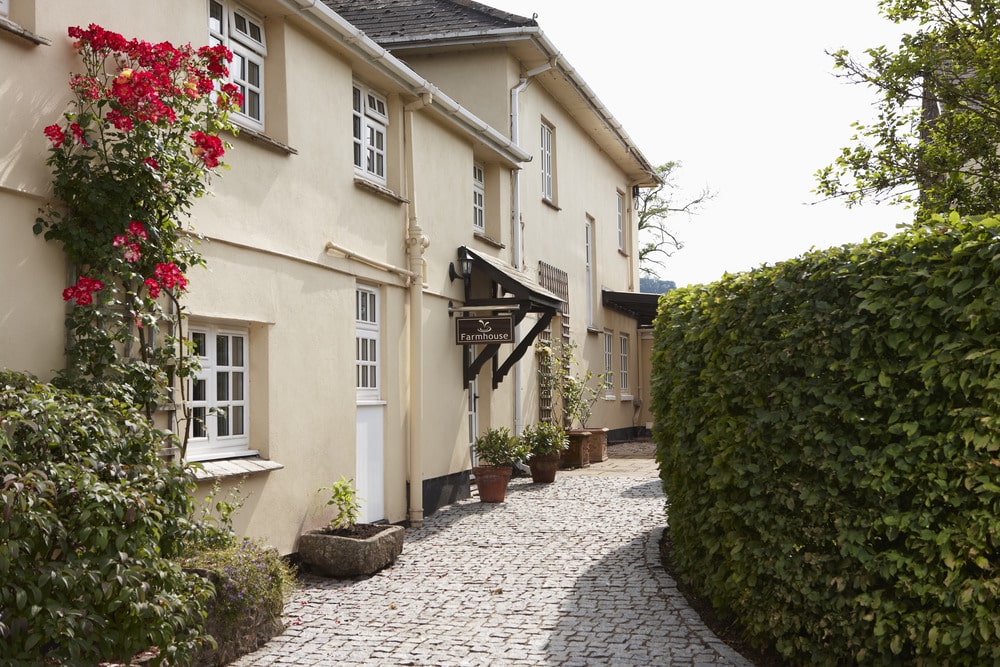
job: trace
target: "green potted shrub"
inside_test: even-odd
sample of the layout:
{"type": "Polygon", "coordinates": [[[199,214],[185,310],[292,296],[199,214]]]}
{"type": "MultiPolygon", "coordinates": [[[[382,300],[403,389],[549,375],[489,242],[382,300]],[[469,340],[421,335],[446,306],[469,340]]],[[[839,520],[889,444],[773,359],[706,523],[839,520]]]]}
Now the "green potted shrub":
{"type": "Polygon", "coordinates": [[[306,532],[299,537],[299,556],[314,572],[327,576],[341,578],[371,575],[396,561],[403,548],[404,528],[398,525],[357,523],[360,506],[352,481],[342,476],[340,480],[331,486],[318,489],[331,493],[327,505],[335,506],[337,513],[325,528],[306,532]]]}
{"type": "Polygon", "coordinates": [[[473,467],[481,502],[495,503],[504,501],[512,470],[513,463],[525,458],[525,450],[520,440],[511,434],[507,427],[498,427],[490,429],[475,440],[474,447],[479,464],[473,467]]]}
{"type": "Polygon", "coordinates": [[[559,425],[547,422],[539,422],[525,428],[520,436],[521,441],[529,456],[528,463],[531,470],[532,478],[535,483],[550,483],[554,482],[560,459],[561,453],[569,447],[569,439],[566,433],[559,425]]]}
{"type": "Polygon", "coordinates": [[[606,459],[606,429],[590,429],[586,426],[594,405],[607,386],[607,379],[588,370],[574,371],[580,364],[573,354],[577,346],[571,342],[559,342],[539,341],[535,347],[537,356],[539,385],[542,392],[552,398],[553,421],[565,428],[570,444],[561,457],[561,465],[568,468],[589,466],[592,461],[598,462],[606,459]],[[591,444],[592,432],[599,432],[605,437],[593,448],[591,444]],[[595,456],[591,456],[591,449],[595,449],[595,456]],[[578,423],[580,428],[573,428],[578,423]]]}

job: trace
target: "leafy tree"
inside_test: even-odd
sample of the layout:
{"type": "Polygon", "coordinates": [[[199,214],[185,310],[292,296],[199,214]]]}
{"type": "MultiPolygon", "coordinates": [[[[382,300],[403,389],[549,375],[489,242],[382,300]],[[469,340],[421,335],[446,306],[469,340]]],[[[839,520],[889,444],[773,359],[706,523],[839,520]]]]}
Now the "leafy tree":
{"type": "Polygon", "coordinates": [[[878,9],[885,18],[899,25],[914,26],[894,52],[883,45],[866,50],[867,63],[858,60],[843,49],[832,54],[837,71],[849,81],[865,84],[878,91],[877,118],[869,124],[854,123],[853,145],[844,148],[833,163],[817,172],[817,192],[828,197],[843,197],[849,206],[865,200],[898,203],[916,207],[918,217],[955,208],[965,214],[982,214],[1000,210],[1000,62],[1000,4],[994,0],[880,0],[878,9]]]}
{"type": "Polygon", "coordinates": [[[674,198],[678,193],[678,187],[674,179],[675,173],[681,166],[681,162],[671,161],[657,167],[656,170],[661,179],[661,184],[653,188],[641,189],[634,202],[638,222],[640,270],[650,276],[656,275],[656,267],[665,267],[664,260],[672,256],[675,252],[683,247],[683,243],[674,231],[667,226],[668,217],[672,218],[672,214],[683,213],[689,215],[695,214],[703,204],[713,198],[715,194],[706,187],[692,200],[680,205],[675,203],[674,198]]]}

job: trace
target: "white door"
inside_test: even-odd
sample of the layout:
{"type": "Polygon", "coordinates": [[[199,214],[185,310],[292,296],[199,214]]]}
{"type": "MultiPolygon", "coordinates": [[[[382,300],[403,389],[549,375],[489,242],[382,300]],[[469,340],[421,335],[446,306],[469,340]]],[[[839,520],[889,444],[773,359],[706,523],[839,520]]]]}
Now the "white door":
{"type": "Polygon", "coordinates": [[[355,481],[357,492],[361,505],[361,514],[359,520],[367,523],[385,519],[384,493],[384,405],[357,405],[356,474],[355,481]]]}
{"type": "Polygon", "coordinates": [[[360,521],[365,522],[377,521],[385,518],[384,493],[384,421],[385,405],[380,392],[381,382],[380,309],[378,289],[358,286],[356,293],[356,459],[355,486],[361,505],[360,521]]]}

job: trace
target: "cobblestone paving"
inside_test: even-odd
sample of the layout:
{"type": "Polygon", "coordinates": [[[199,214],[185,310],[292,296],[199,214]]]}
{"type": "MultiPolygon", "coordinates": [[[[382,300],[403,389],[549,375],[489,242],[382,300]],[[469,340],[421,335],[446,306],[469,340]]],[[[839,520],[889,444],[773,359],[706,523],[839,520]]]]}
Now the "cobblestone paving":
{"type": "Polygon", "coordinates": [[[288,629],[260,650],[232,664],[242,667],[274,665],[564,666],[751,665],[710,632],[690,608],[660,565],[657,546],[665,521],[662,494],[653,461],[624,446],[616,457],[613,446],[611,460],[576,471],[559,471],[555,484],[538,486],[523,478],[512,480],[505,504],[483,504],[474,498],[437,511],[421,529],[407,530],[404,551],[395,565],[369,578],[343,581],[307,577],[286,611],[288,629]]]}

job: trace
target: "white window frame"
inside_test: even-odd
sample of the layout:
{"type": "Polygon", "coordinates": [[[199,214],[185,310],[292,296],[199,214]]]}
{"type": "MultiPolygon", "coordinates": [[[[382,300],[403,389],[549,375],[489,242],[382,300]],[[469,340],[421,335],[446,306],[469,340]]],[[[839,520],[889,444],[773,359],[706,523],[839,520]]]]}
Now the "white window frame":
{"type": "Polygon", "coordinates": [[[616,192],[617,198],[617,226],[618,248],[620,251],[625,252],[626,248],[625,244],[624,205],[624,193],[620,192],[616,192]]]}
{"type": "Polygon", "coordinates": [[[266,38],[263,20],[240,6],[224,0],[209,0],[209,31],[211,44],[222,44],[233,52],[233,60],[230,64],[229,81],[238,86],[243,96],[242,108],[233,114],[234,121],[260,131],[264,130],[265,87],[265,59],[267,55],[266,38]],[[254,66],[257,70],[256,82],[248,71],[254,66]]]}
{"type": "Polygon", "coordinates": [[[542,122],[541,127],[541,151],[540,155],[542,198],[550,202],[554,201],[554,128],[546,122],[542,122]]]}
{"type": "Polygon", "coordinates": [[[365,400],[379,400],[381,381],[380,296],[376,288],[358,285],[356,289],[355,346],[355,374],[357,399],[365,400]]]}
{"type": "Polygon", "coordinates": [[[605,398],[609,400],[615,398],[614,390],[614,373],[613,366],[614,360],[613,347],[614,335],[612,331],[604,331],[604,373],[602,379],[604,384],[605,398]]]}
{"type": "Polygon", "coordinates": [[[619,374],[620,380],[619,385],[623,398],[630,393],[629,378],[630,350],[630,340],[628,334],[620,334],[620,350],[620,370],[619,374]]]}
{"type": "Polygon", "coordinates": [[[187,458],[193,461],[200,461],[256,454],[249,450],[250,402],[250,363],[249,330],[241,327],[192,322],[188,333],[189,339],[196,343],[195,353],[201,366],[188,383],[188,401],[191,412],[187,458]],[[224,336],[227,343],[224,357],[219,353],[218,343],[224,336]],[[226,432],[220,434],[220,424],[227,424],[226,432]],[[219,381],[226,375],[225,391],[219,381]],[[196,347],[199,337],[204,343],[203,347],[196,347]],[[224,414],[229,418],[224,421],[219,416],[224,414]]]}
{"type": "Polygon", "coordinates": [[[383,185],[387,183],[386,174],[387,155],[388,107],[386,98],[355,81],[352,93],[352,129],[354,149],[354,164],[356,173],[368,179],[374,180],[383,185]]]}
{"type": "Polygon", "coordinates": [[[473,163],[473,227],[476,232],[485,233],[485,170],[483,165],[479,163],[473,163]]]}

